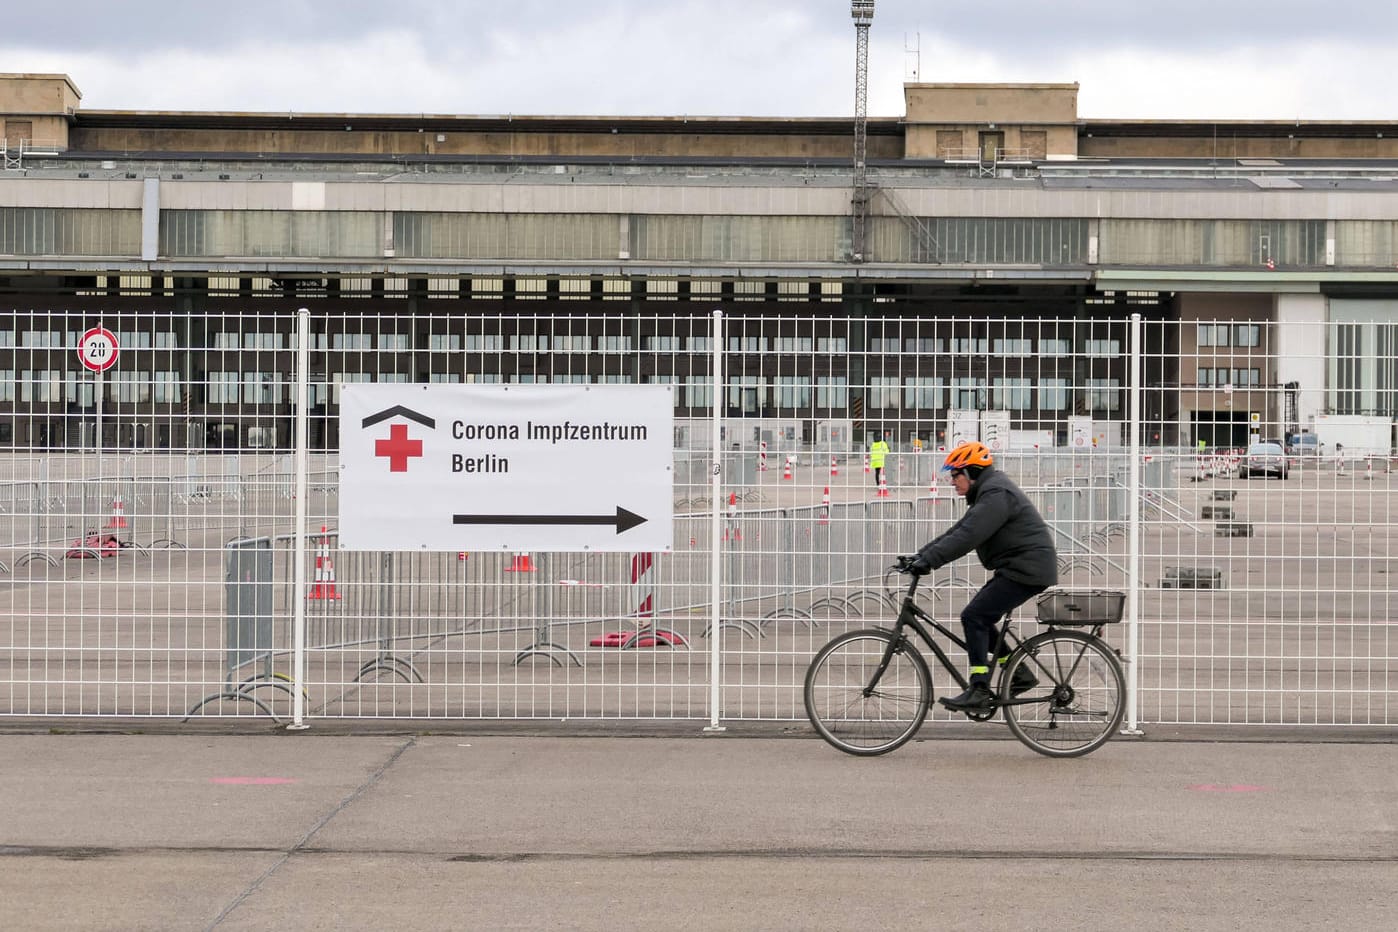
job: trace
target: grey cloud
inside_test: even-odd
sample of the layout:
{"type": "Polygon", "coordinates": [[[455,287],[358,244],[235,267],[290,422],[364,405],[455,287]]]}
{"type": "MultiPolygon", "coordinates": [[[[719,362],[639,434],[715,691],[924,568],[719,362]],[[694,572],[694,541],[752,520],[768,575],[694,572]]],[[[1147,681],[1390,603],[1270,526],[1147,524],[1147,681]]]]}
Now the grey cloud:
{"type": "Polygon", "coordinates": [[[605,2],[583,5],[532,0],[512,0],[508,3],[411,0],[254,0],[218,5],[184,0],[123,5],[95,0],[71,0],[62,4],[17,4],[7,12],[0,43],[40,48],[109,51],[128,47],[134,55],[151,48],[223,48],[264,39],[311,42],[353,38],[389,31],[410,31],[434,42],[467,47],[479,45],[486,30],[503,26],[525,30],[556,30],[596,16],[599,12],[630,4],[605,2]]]}
{"type": "MultiPolygon", "coordinates": [[[[15,3],[6,14],[2,44],[48,49],[105,50],[127,47],[135,54],[151,48],[222,48],[271,37],[278,40],[333,41],[393,30],[416,33],[426,45],[467,53],[487,47],[491,34],[510,34],[527,43],[532,36],[565,32],[583,23],[610,17],[623,24],[647,20],[669,21],[677,44],[698,26],[723,23],[740,35],[753,15],[785,14],[814,32],[832,36],[853,34],[848,3],[842,0],[606,0],[584,4],[546,0],[431,0],[246,0],[232,5],[184,1],[120,5],[94,0],[71,0],[62,4],[15,3]]],[[[1127,0],[1003,0],[987,7],[949,5],[939,0],[878,0],[873,30],[883,40],[920,32],[924,48],[939,40],[1040,58],[1063,52],[1124,44],[1195,50],[1242,44],[1272,44],[1303,40],[1368,39],[1398,34],[1398,6],[1363,0],[1333,0],[1319,7],[1311,0],[1176,0],[1167,4],[1143,5],[1127,0]]]]}
{"type": "Polygon", "coordinates": [[[876,6],[875,32],[920,32],[925,46],[930,37],[1020,52],[1038,48],[1047,53],[1056,47],[1088,48],[1106,43],[1127,43],[1186,51],[1240,44],[1277,44],[1305,40],[1362,40],[1398,33],[1398,7],[1365,0],[1332,0],[1320,6],[1312,0],[1182,0],[1148,5],[1130,0],[1004,0],[985,7],[959,7],[926,0],[886,0],[876,6]]]}

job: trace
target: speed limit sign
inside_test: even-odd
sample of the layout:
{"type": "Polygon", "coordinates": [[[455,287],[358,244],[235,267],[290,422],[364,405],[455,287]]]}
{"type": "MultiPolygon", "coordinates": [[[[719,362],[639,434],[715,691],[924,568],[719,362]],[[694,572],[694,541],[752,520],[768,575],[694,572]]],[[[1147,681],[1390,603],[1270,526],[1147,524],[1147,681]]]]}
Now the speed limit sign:
{"type": "Polygon", "coordinates": [[[79,359],[83,366],[95,372],[104,372],[116,363],[119,349],[115,334],[103,327],[95,327],[88,330],[82,335],[78,348],[79,359]]]}

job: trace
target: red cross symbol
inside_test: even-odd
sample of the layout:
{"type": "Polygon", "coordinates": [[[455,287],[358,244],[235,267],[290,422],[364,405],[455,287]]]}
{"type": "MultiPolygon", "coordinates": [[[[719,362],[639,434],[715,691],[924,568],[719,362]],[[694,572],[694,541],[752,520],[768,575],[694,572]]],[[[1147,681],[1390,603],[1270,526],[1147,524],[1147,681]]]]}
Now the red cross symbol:
{"type": "Polygon", "coordinates": [[[408,439],[406,424],[392,424],[389,439],[380,439],[375,442],[375,456],[390,458],[390,472],[407,472],[408,457],[422,457],[422,441],[408,439]]]}

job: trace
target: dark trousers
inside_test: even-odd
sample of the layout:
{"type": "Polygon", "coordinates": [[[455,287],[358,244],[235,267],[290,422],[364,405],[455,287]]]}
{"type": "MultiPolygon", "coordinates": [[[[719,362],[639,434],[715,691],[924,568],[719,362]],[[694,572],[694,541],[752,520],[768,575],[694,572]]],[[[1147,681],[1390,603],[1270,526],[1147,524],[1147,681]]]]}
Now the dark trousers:
{"type": "MultiPolygon", "coordinates": [[[[988,652],[999,639],[998,621],[1004,614],[1021,605],[1048,587],[1026,585],[996,574],[985,584],[967,604],[961,614],[970,667],[988,667],[988,652]]],[[[973,681],[989,682],[989,673],[976,673],[969,678],[973,681]]]]}
{"type": "Polygon", "coordinates": [[[873,468],[874,484],[878,485],[882,476],[884,467],[880,466],[873,468]]]}

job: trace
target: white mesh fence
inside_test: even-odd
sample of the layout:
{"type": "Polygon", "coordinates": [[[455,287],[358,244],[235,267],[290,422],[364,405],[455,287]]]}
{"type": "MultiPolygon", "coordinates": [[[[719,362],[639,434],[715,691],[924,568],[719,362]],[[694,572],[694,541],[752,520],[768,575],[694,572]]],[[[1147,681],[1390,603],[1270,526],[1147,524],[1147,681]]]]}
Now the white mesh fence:
{"type": "MultiPolygon", "coordinates": [[[[298,502],[294,444],[297,316],[230,311],[193,316],[107,311],[102,314],[15,311],[0,341],[0,369],[9,369],[0,412],[0,716],[292,716],[298,687],[307,718],[801,720],[805,666],[818,646],[845,629],[892,623],[895,596],[884,567],[950,525],[964,508],[937,470],[944,447],[975,437],[997,449],[997,462],[1036,502],[1056,534],[1062,586],[1133,590],[1135,614],[1107,635],[1130,663],[1136,723],[1393,725],[1398,718],[1398,642],[1393,633],[1395,328],[1379,321],[1215,321],[857,318],[736,315],[723,318],[723,384],[714,391],[712,316],[330,313],[311,316],[306,499],[298,502]],[[350,383],[671,383],[674,387],[674,544],[662,553],[340,551],[338,387],[350,383]],[[119,337],[120,358],[99,380],[78,364],[79,335],[99,322],[119,337]],[[886,435],[892,451],[879,483],[866,455],[871,439],[886,435]],[[721,420],[720,492],[712,490],[714,402],[721,420]],[[304,549],[293,547],[297,508],[306,514],[304,549]],[[297,610],[304,614],[304,645],[294,639],[297,610]]],[[[934,615],[950,622],[986,575],[972,555],[938,572],[925,592],[934,615]]],[[[575,483],[565,457],[556,464],[560,490],[575,483]]],[[[1020,628],[1033,630],[1032,606],[1017,613],[1020,628]]],[[[938,692],[954,684],[934,669],[938,692]]]]}

